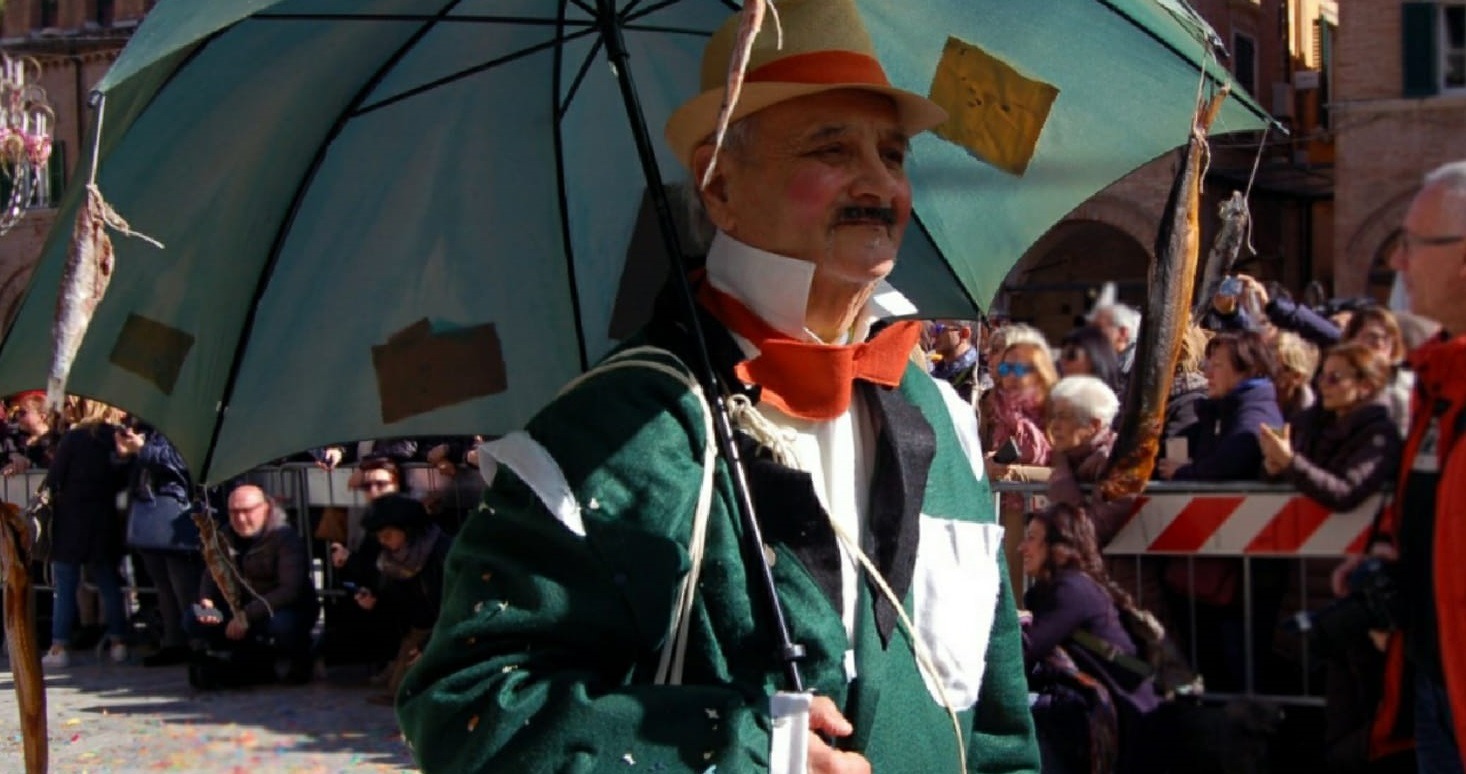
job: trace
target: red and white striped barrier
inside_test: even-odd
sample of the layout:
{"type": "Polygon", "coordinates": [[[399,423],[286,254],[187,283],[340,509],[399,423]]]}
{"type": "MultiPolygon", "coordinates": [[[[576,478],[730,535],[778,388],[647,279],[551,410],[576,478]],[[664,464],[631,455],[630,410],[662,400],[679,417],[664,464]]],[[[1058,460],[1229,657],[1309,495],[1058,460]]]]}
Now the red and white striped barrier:
{"type": "Polygon", "coordinates": [[[1295,493],[1240,493],[1232,494],[1157,493],[1142,497],[1133,516],[1104,550],[1105,555],[1172,554],[1230,556],[1247,555],[1336,556],[1362,551],[1384,496],[1375,495],[1350,512],[1334,513],[1315,501],[1295,493]]]}

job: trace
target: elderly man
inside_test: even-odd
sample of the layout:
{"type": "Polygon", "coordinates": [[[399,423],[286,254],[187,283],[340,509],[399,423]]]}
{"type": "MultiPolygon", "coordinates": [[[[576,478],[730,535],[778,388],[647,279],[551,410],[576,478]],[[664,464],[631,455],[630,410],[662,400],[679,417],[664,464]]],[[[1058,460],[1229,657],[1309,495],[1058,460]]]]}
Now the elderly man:
{"type": "MultiPolygon", "coordinates": [[[[1466,308],[1460,301],[1466,294],[1466,160],[1442,166],[1428,175],[1408,210],[1391,262],[1404,277],[1413,312],[1441,323],[1443,333],[1414,352],[1409,359],[1416,373],[1416,391],[1397,493],[1382,532],[1394,540],[1374,547],[1375,552],[1398,557],[1400,593],[1404,605],[1401,633],[1391,641],[1386,693],[1376,727],[1376,753],[1408,745],[1413,735],[1419,771],[1443,774],[1466,771],[1466,619],[1461,613],[1466,600],[1466,488],[1466,406],[1466,308]],[[1413,727],[1403,722],[1412,712],[1401,712],[1407,699],[1413,703],[1413,727]]],[[[1342,567],[1339,576],[1358,563],[1356,559],[1342,567]]]]}
{"type": "Polygon", "coordinates": [[[730,402],[765,545],[746,551],[725,461],[713,454],[712,416],[685,366],[694,354],[682,319],[655,319],[642,338],[563,391],[526,429],[481,447],[482,466],[491,483],[482,508],[463,528],[449,557],[442,613],[429,645],[399,691],[399,718],[424,771],[636,770],[641,771],[1030,771],[1038,769],[1015,611],[988,489],[981,479],[972,411],[910,359],[920,325],[897,322],[865,342],[910,213],[911,191],[904,169],[909,137],[944,120],[935,104],[888,85],[851,0],[782,0],[783,48],[769,29],[758,37],[727,145],[716,159],[711,137],[738,20],[730,20],[708,43],[702,70],[705,91],[675,112],[666,129],[671,148],[697,181],[713,168],[701,199],[717,231],[698,292],[709,349],[730,402]],[[805,649],[799,664],[808,693],[790,695],[751,554],[764,553],[794,641],[805,649]]]}
{"type": "Polygon", "coordinates": [[[1096,306],[1091,312],[1088,318],[1089,322],[1103,331],[1109,338],[1120,361],[1121,372],[1127,382],[1134,363],[1142,317],[1139,311],[1129,305],[1117,302],[1112,302],[1096,306]]]}
{"type": "Polygon", "coordinates": [[[317,603],[309,572],[309,564],[303,539],[288,523],[285,512],[254,485],[241,485],[231,492],[228,499],[230,549],[245,587],[241,589],[243,611],[230,611],[210,572],[204,574],[199,601],[189,622],[191,636],[207,643],[212,654],[198,654],[190,667],[190,682],[199,689],[275,681],[275,656],[289,657],[288,684],[305,684],[312,676],[310,633],[316,617],[317,603]]]}

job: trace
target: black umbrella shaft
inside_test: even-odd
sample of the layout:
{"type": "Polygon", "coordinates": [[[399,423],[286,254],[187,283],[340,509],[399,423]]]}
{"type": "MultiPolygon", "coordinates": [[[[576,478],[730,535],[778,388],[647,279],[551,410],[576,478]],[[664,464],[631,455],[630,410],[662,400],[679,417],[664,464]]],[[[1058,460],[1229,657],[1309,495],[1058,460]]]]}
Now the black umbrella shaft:
{"type": "Polygon", "coordinates": [[[630,73],[629,57],[613,0],[597,0],[597,8],[608,59],[614,68],[663,241],[696,344],[699,378],[712,405],[717,443],[730,471],[744,536],[743,547],[746,567],[757,574],[766,612],[774,624],[779,656],[792,691],[803,692],[804,686],[797,662],[804,656],[804,648],[792,640],[782,605],[778,597],[771,567],[764,553],[764,544],[741,458],[736,445],[727,407],[708,353],[696,303],[681,260],[681,250],[676,227],[656,159],[653,145],[630,73]]]}

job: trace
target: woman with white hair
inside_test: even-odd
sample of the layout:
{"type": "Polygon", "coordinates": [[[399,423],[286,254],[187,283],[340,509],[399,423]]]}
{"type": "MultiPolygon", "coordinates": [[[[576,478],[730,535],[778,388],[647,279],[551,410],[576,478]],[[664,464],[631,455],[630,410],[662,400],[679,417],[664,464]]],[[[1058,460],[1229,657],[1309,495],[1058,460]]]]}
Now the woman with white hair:
{"type": "Polygon", "coordinates": [[[1100,379],[1090,376],[1071,376],[1060,380],[1050,391],[1046,434],[1052,446],[1051,467],[1047,495],[1051,502],[1063,503],[1082,509],[1093,522],[1099,543],[1102,547],[1122,525],[1130,510],[1129,497],[1109,504],[1094,495],[1085,495],[1080,485],[1095,482],[1105,470],[1116,438],[1112,425],[1120,407],[1119,401],[1113,390],[1100,379]]]}

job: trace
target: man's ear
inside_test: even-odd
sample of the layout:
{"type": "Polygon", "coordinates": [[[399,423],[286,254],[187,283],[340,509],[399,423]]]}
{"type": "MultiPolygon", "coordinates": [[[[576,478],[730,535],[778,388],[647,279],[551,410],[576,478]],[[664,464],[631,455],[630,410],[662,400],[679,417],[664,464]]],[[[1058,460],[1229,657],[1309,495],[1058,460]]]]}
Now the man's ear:
{"type": "MultiPolygon", "coordinates": [[[[735,225],[728,199],[726,172],[729,161],[729,154],[725,148],[718,158],[718,164],[706,186],[700,187],[698,192],[710,220],[720,231],[731,233],[735,225]]],[[[706,173],[714,158],[714,146],[708,142],[695,148],[691,161],[692,177],[691,182],[692,186],[700,186],[706,173]]]]}

